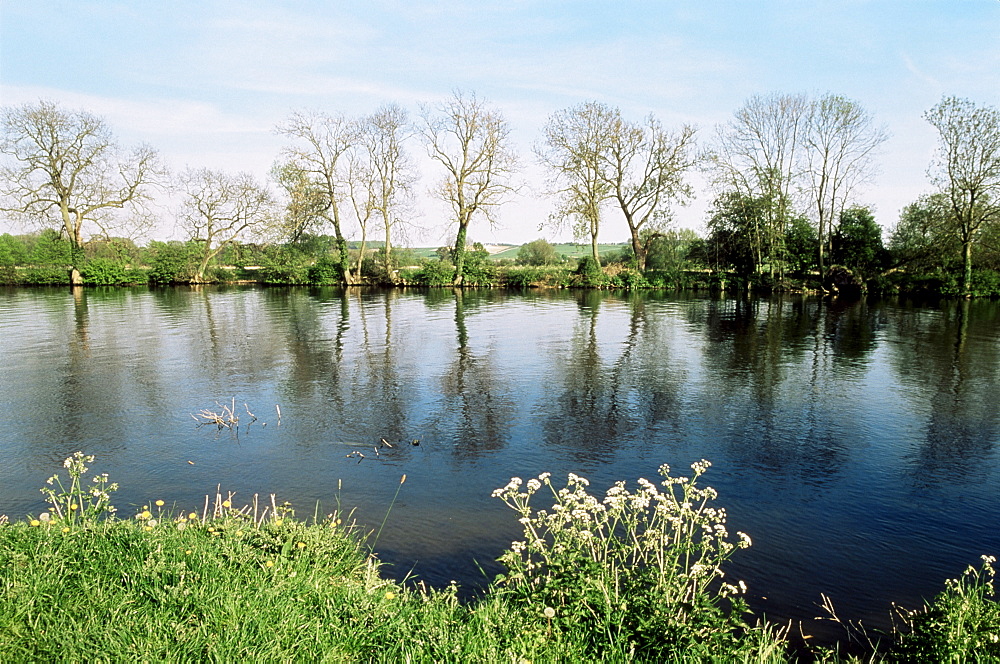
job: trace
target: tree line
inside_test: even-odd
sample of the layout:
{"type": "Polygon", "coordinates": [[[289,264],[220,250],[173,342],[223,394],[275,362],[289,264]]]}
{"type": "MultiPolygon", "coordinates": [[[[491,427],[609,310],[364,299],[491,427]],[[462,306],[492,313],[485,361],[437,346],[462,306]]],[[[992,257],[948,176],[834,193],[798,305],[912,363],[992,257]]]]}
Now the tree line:
{"type": "MultiPolygon", "coordinates": [[[[635,122],[610,105],[591,100],[550,114],[532,151],[547,174],[544,189],[555,205],[542,226],[571,228],[577,240],[590,244],[590,257],[576,272],[598,274],[610,258],[599,252],[599,234],[609,217],[624,221],[630,235],[627,250],[614,258],[643,278],[663,264],[650,256],[673,255],[672,268],[706,269],[750,283],[781,287],[793,278],[828,290],[886,278],[893,274],[936,276],[945,291],[966,295],[985,292],[975,281],[1000,266],[995,254],[1000,214],[1000,110],[947,96],[923,115],[939,134],[937,153],[927,172],[933,190],[905,208],[884,245],[879,225],[859,197],[876,176],[878,152],[889,134],[858,102],[836,95],[769,94],[752,96],[700,146],[695,126],[665,127],[654,114],[635,122]],[[673,211],[693,197],[690,175],[705,173],[713,198],[705,238],[688,238],[680,252],[673,211]]],[[[400,282],[400,259],[417,215],[414,192],[419,176],[410,149],[419,144],[436,167],[434,195],[449,206],[453,244],[439,255],[432,282],[458,286],[481,283],[484,258],[471,241],[470,227],[496,221],[496,211],[521,188],[516,176],[521,162],[502,112],[474,94],[458,92],[437,105],[423,105],[414,120],[399,104],[386,104],[369,115],[354,118],[318,111],[296,111],[273,129],[286,140],[265,183],[252,174],[191,167],[172,174],[151,146],[122,147],[103,118],[47,101],[2,108],[0,147],[0,208],[9,220],[51,229],[67,244],[71,284],[84,282],[83,268],[94,259],[92,247],[137,238],[160,222],[159,199],[173,200],[171,213],[188,237],[184,250],[188,282],[210,281],[210,268],[237,247],[279,247],[302,256],[329,281],[343,284],[400,282]]],[[[0,256],[25,253],[9,241],[0,244],[0,256]]]]}

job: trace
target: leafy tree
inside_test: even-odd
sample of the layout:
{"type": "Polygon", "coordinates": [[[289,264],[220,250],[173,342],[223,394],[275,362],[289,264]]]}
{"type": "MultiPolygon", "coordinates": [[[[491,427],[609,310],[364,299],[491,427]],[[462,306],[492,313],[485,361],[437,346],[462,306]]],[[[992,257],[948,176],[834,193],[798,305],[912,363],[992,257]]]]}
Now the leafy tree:
{"type": "Polygon", "coordinates": [[[154,284],[162,285],[190,281],[194,278],[198,255],[200,251],[200,243],[173,241],[167,242],[151,241],[147,249],[146,261],[150,267],[149,276],[149,281],[154,284]]]}
{"type": "Polygon", "coordinates": [[[903,209],[899,220],[889,236],[888,249],[893,265],[921,272],[946,271],[961,256],[961,244],[953,229],[954,225],[948,200],[944,194],[937,193],[923,196],[903,209]]]}
{"type": "Polygon", "coordinates": [[[435,110],[424,107],[421,114],[422,124],[420,132],[427,146],[430,157],[445,169],[445,177],[436,190],[437,195],[452,208],[457,229],[453,253],[454,269],[453,285],[458,286],[463,283],[469,226],[476,215],[482,215],[493,224],[492,212],[514,189],[510,182],[518,161],[511,145],[509,125],[498,111],[490,108],[474,95],[467,95],[457,92],[435,110]]]}
{"type": "Polygon", "coordinates": [[[839,224],[833,235],[831,256],[834,263],[845,266],[865,277],[870,276],[883,265],[885,257],[885,249],[883,245],[881,228],[876,222],[869,208],[855,206],[841,212],[839,224]]]}
{"type": "Polygon", "coordinates": [[[1,210],[17,217],[47,226],[54,222],[63,230],[70,244],[71,284],[82,282],[76,263],[81,261],[85,227],[88,223],[107,235],[112,230],[139,229],[149,223],[151,217],[142,209],[151,188],[164,174],[155,151],[145,144],[126,151],[118,145],[104,120],[85,111],[65,111],[53,102],[41,101],[35,104],[4,108],[0,117],[0,153],[10,157],[0,168],[0,184],[3,200],[1,210]],[[128,207],[133,214],[123,216],[115,212],[128,207]]]}
{"type": "Polygon", "coordinates": [[[71,265],[73,250],[72,244],[57,231],[53,229],[45,229],[39,234],[27,259],[28,263],[34,265],[71,265]]]}
{"type": "Polygon", "coordinates": [[[736,191],[731,191],[721,195],[715,200],[708,223],[710,233],[708,241],[710,257],[713,265],[732,269],[742,276],[748,276],[759,272],[765,263],[773,265],[777,258],[769,244],[760,241],[760,230],[766,227],[771,208],[770,201],[763,197],[754,198],[743,195],[736,191]]]}
{"type": "Polygon", "coordinates": [[[25,264],[27,257],[27,250],[22,240],[13,236],[8,233],[4,233],[0,238],[0,265],[5,266],[12,266],[25,264]]]}
{"type": "Polygon", "coordinates": [[[803,275],[812,270],[817,268],[818,248],[818,240],[816,231],[804,216],[793,216],[789,221],[784,240],[785,259],[793,271],[803,275]]]}
{"type": "Polygon", "coordinates": [[[690,229],[676,229],[657,234],[647,242],[648,248],[646,269],[675,270],[686,268],[689,262],[688,256],[692,245],[699,239],[697,233],[690,229]]]}
{"type": "Polygon", "coordinates": [[[560,262],[560,258],[554,246],[543,238],[541,238],[521,246],[517,255],[516,263],[522,265],[542,266],[555,264],[560,262]]]}
{"type": "Polygon", "coordinates": [[[947,97],[923,115],[939,132],[939,144],[938,155],[929,172],[932,181],[947,200],[953,231],[961,245],[963,269],[961,283],[962,294],[968,297],[971,293],[973,249],[986,227],[1000,222],[1000,109],[988,106],[977,107],[972,101],[955,97],[947,97]]]}

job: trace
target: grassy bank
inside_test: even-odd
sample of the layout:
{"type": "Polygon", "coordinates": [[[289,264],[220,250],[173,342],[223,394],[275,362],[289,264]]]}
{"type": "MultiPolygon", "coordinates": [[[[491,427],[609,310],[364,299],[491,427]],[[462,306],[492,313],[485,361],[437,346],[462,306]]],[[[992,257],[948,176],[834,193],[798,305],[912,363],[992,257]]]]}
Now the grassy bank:
{"type": "MultiPolygon", "coordinates": [[[[0,525],[0,649],[6,661],[396,661],[493,662],[662,661],[787,661],[790,655],[780,629],[747,623],[741,583],[724,583],[719,571],[731,554],[750,544],[746,535],[728,536],[724,511],[713,506],[714,491],[697,483],[708,464],[695,464],[691,478],[673,478],[665,467],[660,485],[642,481],[633,492],[619,483],[601,499],[589,494],[586,480],[572,475],[566,487],[555,489],[546,474],[524,483],[517,479],[494,493],[518,514],[526,535],[501,556],[508,571],[473,602],[459,603],[456,588],[433,589],[384,579],[360,532],[339,513],[303,520],[272,500],[238,507],[221,494],[192,512],[173,510],[157,499],[130,515],[116,515],[110,499],[115,487],[103,476],[87,480],[84,456],[68,459],[65,472],[45,488],[51,508],[43,514],[0,525]],[[540,511],[531,502],[552,498],[540,511]]],[[[995,639],[1000,622],[992,595],[992,568],[988,564],[951,583],[929,609],[909,616],[906,628],[871,654],[925,661],[1000,656],[995,639]]]]}

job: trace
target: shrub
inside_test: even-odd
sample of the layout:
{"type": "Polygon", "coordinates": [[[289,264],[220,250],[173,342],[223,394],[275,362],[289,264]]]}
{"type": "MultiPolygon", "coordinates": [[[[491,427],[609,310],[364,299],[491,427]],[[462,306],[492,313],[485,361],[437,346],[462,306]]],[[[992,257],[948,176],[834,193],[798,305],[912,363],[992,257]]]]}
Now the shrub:
{"type": "Polygon", "coordinates": [[[20,277],[20,283],[27,285],[69,285],[70,282],[68,269],[64,267],[48,266],[50,267],[32,267],[25,270],[20,277]]]}
{"type": "Polygon", "coordinates": [[[194,271],[192,256],[196,248],[188,244],[176,242],[163,243],[159,242],[150,243],[151,252],[149,278],[150,282],[156,284],[168,284],[189,281],[193,275],[194,271]]]}
{"type": "Polygon", "coordinates": [[[438,286],[446,286],[452,283],[454,275],[454,266],[445,261],[431,259],[423,262],[418,269],[411,272],[406,276],[417,285],[437,287],[438,286]]]}
{"type": "Polygon", "coordinates": [[[660,468],[662,490],[646,479],[638,480],[639,488],[631,493],[622,481],[609,488],[603,500],[588,493],[589,481],[570,473],[567,486],[556,491],[547,472],[525,484],[518,477],[492,494],[520,514],[525,534],[499,559],[509,570],[496,581],[518,602],[541,608],[555,630],[585,640],[594,658],[605,652],[633,648],[642,659],[699,658],[740,648],[740,633],[751,629],[743,622],[745,585],[722,582],[722,566],[735,549],[751,546],[749,537],[740,532],[735,543],[728,538],[725,510],[709,505],[718,496],[713,488],[696,486],[698,480],[711,464],[705,461],[692,464],[693,477],[670,477],[668,465],[660,468]],[[550,489],[555,501],[551,510],[533,510],[530,499],[543,487],[550,489]]]}
{"type": "Polygon", "coordinates": [[[994,584],[995,571],[992,565],[997,560],[991,556],[983,556],[981,570],[970,565],[960,578],[946,580],[946,589],[920,610],[903,614],[904,630],[900,632],[891,652],[892,661],[937,662],[1000,661],[1000,606],[997,602],[994,584]]]}
{"type": "Polygon", "coordinates": [[[284,285],[295,285],[299,284],[312,283],[310,279],[310,267],[288,263],[273,263],[262,266],[257,272],[256,279],[262,283],[284,285]]]}
{"type": "Polygon", "coordinates": [[[341,276],[338,263],[331,256],[327,255],[322,257],[312,265],[307,268],[306,273],[307,282],[313,285],[327,285],[338,284],[341,280],[341,276]]]}
{"type": "Polygon", "coordinates": [[[130,274],[125,264],[116,260],[105,258],[95,258],[87,262],[80,270],[85,284],[94,285],[114,285],[128,283],[130,274]]]}

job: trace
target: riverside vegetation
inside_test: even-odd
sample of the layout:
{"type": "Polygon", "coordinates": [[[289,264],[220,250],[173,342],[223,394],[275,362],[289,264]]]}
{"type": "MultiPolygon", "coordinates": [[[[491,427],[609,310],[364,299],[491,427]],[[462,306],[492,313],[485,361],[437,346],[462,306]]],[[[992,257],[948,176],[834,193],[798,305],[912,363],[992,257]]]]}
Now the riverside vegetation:
{"type": "MultiPolygon", "coordinates": [[[[492,255],[479,243],[472,244],[463,256],[464,286],[494,288],[561,288],[774,291],[814,291],[955,296],[960,294],[961,264],[923,246],[917,248],[904,227],[884,247],[877,224],[865,209],[848,209],[832,239],[831,266],[822,281],[812,258],[813,242],[789,236],[788,244],[801,250],[772,273],[761,273],[734,247],[732,237],[718,230],[703,238],[690,230],[670,231],[648,238],[645,269],[638,269],[633,250],[627,245],[600,245],[600,263],[589,255],[589,248],[571,244],[553,245],[542,238],[492,255]]],[[[340,267],[332,257],[334,237],[306,234],[293,242],[262,245],[233,242],[220,251],[209,268],[198,277],[203,241],[153,241],[142,247],[123,237],[89,241],[74,260],[71,243],[52,229],[31,235],[0,235],[0,286],[70,285],[69,264],[79,264],[82,282],[89,286],[252,283],[272,285],[341,285],[340,267]]],[[[455,270],[450,249],[391,249],[387,258],[384,246],[371,242],[367,247],[352,243],[348,245],[356,285],[450,287],[455,270]]],[[[971,294],[981,297],[1000,297],[1000,255],[982,249],[970,278],[971,294]]]]}
{"type": "MultiPolygon", "coordinates": [[[[499,558],[507,568],[475,601],[460,603],[455,585],[441,589],[386,580],[360,529],[342,512],[298,520],[289,505],[254,500],[240,509],[219,492],[193,512],[167,507],[161,498],[141,506],[131,518],[118,517],[110,497],[117,488],[106,475],[86,476],[93,458],[78,452],[64,462],[66,478],[54,475],[43,489],[49,511],[23,520],[0,522],[0,649],[8,661],[476,661],[480,662],[671,661],[783,662],[795,658],[787,638],[791,629],[748,619],[744,582],[726,579],[723,567],[733,553],[751,545],[747,534],[728,535],[725,510],[715,506],[716,491],[698,484],[709,463],[693,463],[691,477],[672,477],[667,466],[660,467],[660,485],[640,478],[635,491],[618,482],[601,498],[590,493],[588,480],[571,474],[566,487],[556,488],[547,472],[526,482],[516,478],[493,494],[517,512],[525,535],[499,558]],[[548,493],[555,502],[550,509],[535,509],[530,503],[548,493]]],[[[893,633],[863,638],[866,653],[848,656],[835,649],[801,651],[799,657],[835,661],[1000,661],[1000,614],[994,592],[994,558],[984,557],[982,565],[947,583],[942,593],[915,612],[900,611],[900,625],[893,633]]]]}

